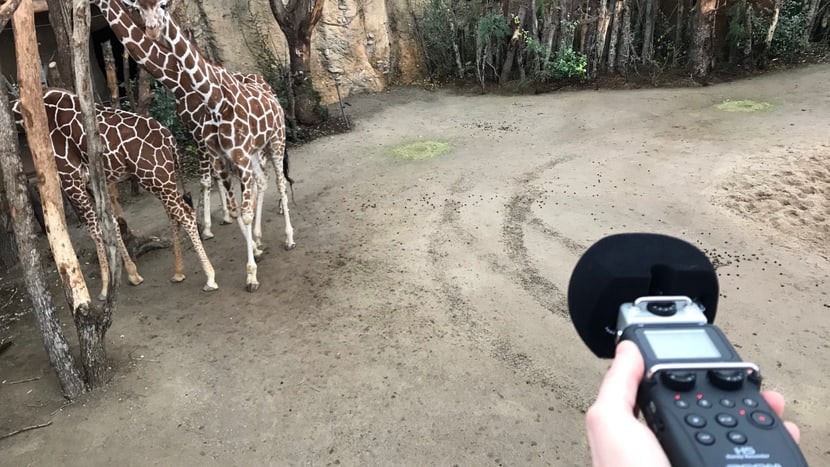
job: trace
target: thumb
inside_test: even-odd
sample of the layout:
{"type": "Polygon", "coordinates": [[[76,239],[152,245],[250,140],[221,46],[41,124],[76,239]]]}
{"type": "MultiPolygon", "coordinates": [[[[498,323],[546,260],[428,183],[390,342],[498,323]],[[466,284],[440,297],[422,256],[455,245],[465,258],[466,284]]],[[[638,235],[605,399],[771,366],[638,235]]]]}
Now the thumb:
{"type": "Polygon", "coordinates": [[[603,379],[595,405],[601,405],[608,408],[617,407],[623,407],[632,411],[635,405],[638,387],[644,372],[644,362],[639,350],[635,344],[629,341],[623,341],[617,345],[615,357],[611,367],[603,379]]]}

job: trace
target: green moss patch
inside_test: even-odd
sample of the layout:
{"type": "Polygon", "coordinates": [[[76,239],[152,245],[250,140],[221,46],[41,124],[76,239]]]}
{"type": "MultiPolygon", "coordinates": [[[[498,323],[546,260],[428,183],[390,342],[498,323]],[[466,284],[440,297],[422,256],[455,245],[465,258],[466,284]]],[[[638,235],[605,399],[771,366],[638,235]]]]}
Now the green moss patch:
{"type": "Polygon", "coordinates": [[[392,148],[392,153],[399,158],[410,160],[426,160],[433,159],[447,152],[451,147],[449,143],[436,141],[419,141],[417,142],[392,148]]]}
{"type": "Polygon", "coordinates": [[[759,102],[751,100],[739,100],[737,101],[727,100],[715,106],[721,111],[732,112],[754,112],[768,110],[774,106],[767,102],[759,102]]]}

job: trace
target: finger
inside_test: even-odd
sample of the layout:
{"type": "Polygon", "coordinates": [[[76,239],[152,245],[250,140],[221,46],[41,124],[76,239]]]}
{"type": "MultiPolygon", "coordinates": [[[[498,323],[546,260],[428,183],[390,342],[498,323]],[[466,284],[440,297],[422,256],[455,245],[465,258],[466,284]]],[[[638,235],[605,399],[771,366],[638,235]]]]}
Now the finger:
{"type": "Polygon", "coordinates": [[[776,391],[762,391],[761,394],[772,409],[779,417],[783,417],[784,410],[785,406],[785,400],[783,396],[776,391]]]}
{"type": "Polygon", "coordinates": [[[604,378],[596,401],[596,405],[603,405],[607,403],[609,407],[626,407],[630,409],[635,406],[637,390],[643,375],[644,369],[643,359],[636,345],[629,341],[623,341],[617,346],[614,362],[604,378]]]}
{"type": "MultiPolygon", "coordinates": [[[[761,394],[773,410],[779,417],[783,417],[786,400],[782,395],[776,391],[762,391],[761,394]]],[[[784,421],[785,426],[797,444],[800,439],[800,430],[797,425],[788,421],[784,421]]]]}
{"type": "Polygon", "coordinates": [[[800,430],[797,425],[796,426],[793,422],[785,421],[784,424],[787,429],[797,444],[800,440],[800,430]]]}

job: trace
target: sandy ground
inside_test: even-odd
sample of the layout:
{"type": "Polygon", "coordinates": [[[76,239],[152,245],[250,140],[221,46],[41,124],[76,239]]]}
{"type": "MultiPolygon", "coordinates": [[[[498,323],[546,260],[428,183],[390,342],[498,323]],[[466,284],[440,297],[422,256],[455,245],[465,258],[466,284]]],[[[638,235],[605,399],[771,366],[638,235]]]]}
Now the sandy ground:
{"type": "MultiPolygon", "coordinates": [[[[570,324],[564,299],[569,275],[581,252],[601,236],[626,231],[649,231],[678,235],[704,248],[717,265],[723,294],[717,322],[746,359],[761,365],[767,386],[788,397],[787,417],[801,425],[803,450],[812,465],[830,465],[830,403],[823,374],[829,367],[830,140],[830,66],[817,66],[708,88],[625,91],[587,91],[522,97],[472,96],[408,89],[351,99],[354,132],[318,140],[291,152],[297,197],[291,212],[298,248],[282,251],[283,230],[272,189],[266,209],[265,239],[271,248],[259,267],[260,291],[244,292],[244,251],[237,226],[215,226],[216,238],[204,243],[216,269],[220,290],[210,295],[200,291],[203,278],[191,248],[187,248],[188,281],[169,284],[173,264],[169,249],[152,252],[138,261],[146,282],[138,287],[126,286],[108,339],[114,379],[107,387],[65,407],[28,313],[0,332],[16,344],[0,358],[0,433],[51,420],[53,425],[0,441],[0,465],[41,465],[586,465],[588,460],[582,417],[609,362],[593,358],[570,324]],[[392,147],[421,140],[450,142],[451,151],[433,160],[402,160],[392,155],[392,147]],[[750,99],[773,104],[771,109],[753,113],[727,113],[714,106],[726,100],[750,99]]],[[[128,218],[135,229],[166,232],[162,208],[152,198],[143,198],[128,206],[128,218]]],[[[93,253],[86,236],[75,235],[85,259],[93,253]]],[[[3,306],[5,314],[19,313],[18,296],[3,306]]],[[[67,334],[74,335],[70,318],[64,314],[67,334]]]]}

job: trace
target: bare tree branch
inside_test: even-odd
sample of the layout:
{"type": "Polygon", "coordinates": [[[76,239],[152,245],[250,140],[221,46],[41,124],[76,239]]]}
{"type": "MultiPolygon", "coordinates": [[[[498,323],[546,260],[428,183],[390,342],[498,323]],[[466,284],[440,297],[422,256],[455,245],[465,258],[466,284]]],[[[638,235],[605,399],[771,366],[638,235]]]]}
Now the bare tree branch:
{"type": "Polygon", "coordinates": [[[287,10],[285,6],[281,0],[269,0],[269,4],[271,8],[273,14],[275,18],[279,23],[281,25],[285,24],[287,20],[287,10]]]}
{"type": "Polygon", "coordinates": [[[46,427],[51,425],[54,422],[50,421],[49,422],[42,424],[30,426],[8,433],[4,435],[0,436],[0,440],[6,439],[21,433],[32,430],[46,427]]]}
{"type": "Polygon", "coordinates": [[[22,0],[7,0],[0,8],[0,30],[2,30],[11,18],[21,1],[22,0]]]}

